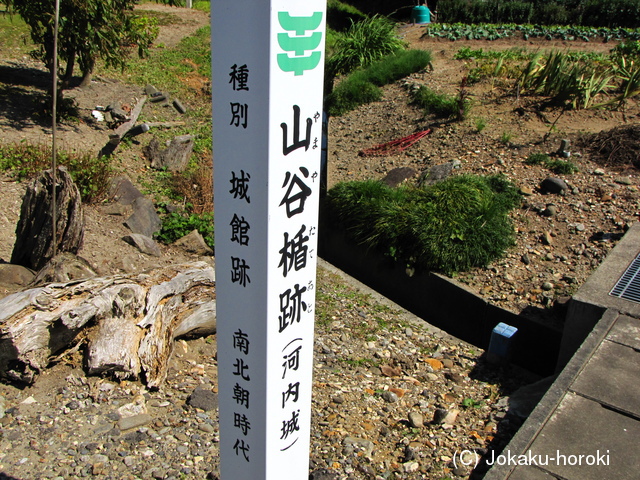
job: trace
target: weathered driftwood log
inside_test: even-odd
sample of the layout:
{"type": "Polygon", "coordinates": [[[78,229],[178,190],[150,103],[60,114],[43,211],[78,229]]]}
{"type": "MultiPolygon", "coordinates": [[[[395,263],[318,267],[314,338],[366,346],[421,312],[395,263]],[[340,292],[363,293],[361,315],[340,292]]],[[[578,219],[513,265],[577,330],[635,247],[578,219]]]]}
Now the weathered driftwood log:
{"type": "MultiPolygon", "coordinates": [[[[53,256],[53,224],[52,217],[53,183],[52,169],[41,173],[27,188],[21,207],[21,212],[16,231],[16,238],[10,263],[24,266],[37,271],[41,269],[53,256]]],[[[57,171],[56,206],[56,243],[58,252],[70,252],[76,254],[82,245],[84,230],[84,219],[80,194],[78,189],[65,167],[60,166],[57,171]]]]}
{"type": "Polygon", "coordinates": [[[0,375],[15,381],[31,383],[47,365],[53,355],[58,355],[78,343],[86,341],[85,366],[89,374],[111,374],[118,378],[140,378],[150,387],[158,387],[165,380],[174,339],[181,336],[211,334],[216,328],[215,291],[215,276],[213,267],[203,261],[189,264],[169,266],[138,274],[91,278],[87,280],[67,283],[57,283],[16,293],[0,300],[0,375]]]}
{"type": "Polygon", "coordinates": [[[110,135],[110,142],[116,145],[119,144],[123,137],[132,129],[133,129],[142,111],[142,109],[146,101],[147,97],[142,97],[137,103],[131,112],[129,120],[124,123],[117,128],[114,133],[110,135]]]}

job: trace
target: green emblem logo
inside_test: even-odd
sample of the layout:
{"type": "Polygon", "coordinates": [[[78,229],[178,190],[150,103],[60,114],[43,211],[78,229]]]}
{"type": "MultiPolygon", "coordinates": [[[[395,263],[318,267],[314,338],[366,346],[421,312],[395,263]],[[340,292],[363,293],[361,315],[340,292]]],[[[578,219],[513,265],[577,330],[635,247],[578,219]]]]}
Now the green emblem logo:
{"type": "Polygon", "coordinates": [[[320,25],[322,20],[322,12],[315,12],[311,17],[293,17],[286,12],[278,12],[278,19],[281,27],[286,31],[291,33],[278,33],[278,42],[281,49],[288,53],[281,53],[277,55],[277,61],[281,70],[285,72],[293,72],[296,76],[301,75],[306,71],[315,69],[319,64],[321,57],[321,51],[316,50],[320,45],[322,38],[322,32],[314,32],[320,25]],[[310,31],[314,33],[310,35],[306,33],[310,31]]]}

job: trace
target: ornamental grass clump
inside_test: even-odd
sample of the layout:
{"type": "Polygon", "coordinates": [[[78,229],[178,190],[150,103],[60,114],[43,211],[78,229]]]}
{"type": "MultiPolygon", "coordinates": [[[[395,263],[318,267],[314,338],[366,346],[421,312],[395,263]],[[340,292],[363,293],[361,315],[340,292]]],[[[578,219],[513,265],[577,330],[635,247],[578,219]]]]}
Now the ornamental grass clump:
{"type": "Polygon", "coordinates": [[[428,187],[404,186],[394,189],[376,181],[352,182],[340,183],[330,190],[327,197],[325,218],[336,228],[342,230],[354,241],[366,247],[388,254],[412,267],[445,273],[450,275],[477,267],[482,267],[503,256],[508,248],[514,244],[515,236],[509,213],[519,202],[519,195],[515,187],[502,176],[487,177],[460,175],[428,187]]]}
{"type": "Polygon", "coordinates": [[[397,36],[395,24],[383,16],[374,16],[358,22],[352,22],[351,26],[346,32],[338,37],[333,47],[333,53],[327,60],[326,69],[329,74],[334,75],[347,74],[359,68],[368,66],[374,62],[386,56],[400,51],[405,48],[406,43],[397,36]]]}

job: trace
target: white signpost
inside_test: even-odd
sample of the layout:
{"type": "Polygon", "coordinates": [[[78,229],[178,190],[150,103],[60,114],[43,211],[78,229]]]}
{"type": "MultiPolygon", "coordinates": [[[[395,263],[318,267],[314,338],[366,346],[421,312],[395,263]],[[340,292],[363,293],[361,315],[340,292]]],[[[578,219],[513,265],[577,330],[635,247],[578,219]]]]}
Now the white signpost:
{"type": "Polygon", "coordinates": [[[211,3],[212,33],[212,68],[217,320],[221,480],[302,479],[308,478],[310,431],[318,208],[319,197],[326,0],[217,0],[211,3]]]}

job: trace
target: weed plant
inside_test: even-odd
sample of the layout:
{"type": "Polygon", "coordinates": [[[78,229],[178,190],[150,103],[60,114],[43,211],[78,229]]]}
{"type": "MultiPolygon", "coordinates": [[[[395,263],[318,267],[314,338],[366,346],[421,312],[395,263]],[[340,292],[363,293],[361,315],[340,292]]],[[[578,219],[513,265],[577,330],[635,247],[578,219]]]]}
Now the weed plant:
{"type": "Polygon", "coordinates": [[[210,12],[210,8],[211,4],[210,0],[197,0],[193,2],[192,7],[194,9],[206,12],[210,12]]]}
{"type": "Polygon", "coordinates": [[[573,163],[569,161],[565,160],[557,159],[553,159],[546,163],[546,167],[553,172],[557,174],[562,174],[566,175],[575,173],[579,171],[578,167],[573,163]]]}
{"type": "Polygon", "coordinates": [[[214,231],[213,214],[212,212],[197,214],[193,213],[189,214],[184,212],[174,212],[165,215],[162,222],[162,229],[154,236],[160,241],[167,244],[172,243],[196,229],[202,235],[206,243],[210,248],[214,248],[214,231]]]}
{"type": "MultiPolygon", "coordinates": [[[[95,154],[90,153],[58,151],[57,164],[66,167],[79,190],[83,201],[89,203],[100,200],[107,191],[109,180],[114,172],[109,157],[96,158],[95,154]]],[[[36,176],[40,172],[51,168],[52,151],[51,147],[37,144],[20,143],[18,144],[0,144],[0,170],[8,171],[18,180],[28,179],[36,176]]]]}
{"type": "Polygon", "coordinates": [[[546,96],[551,97],[560,104],[568,104],[574,108],[587,108],[593,105],[595,97],[612,86],[612,82],[615,76],[610,69],[604,69],[590,63],[574,61],[563,52],[552,52],[547,56],[537,55],[525,66],[518,85],[520,90],[527,92],[534,92],[546,96]]]}
{"type": "Polygon", "coordinates": [[[2,45],[3,59],[15,58],[19,58],[27,54],[34,46],[30,38],[29,29],[24,21],[17,15],[9,15],[5,13],[0,13],[0,45],[2,45]]]}
{"type": "Polygon", "coordinates": [[[325,99],[325,105],[330,115],[339,116],[364,104],[379,100],[383,96],[379,87],[403,78],[428,66],[431,62],[431,52],[420,50],[406,50],[386,57],[374,63],[367,68],[358,70],[341,81],[325,99]]]}
{"type": "MultiPolygon", "coordinates": [[[[454,96],[436,92],[426,86],[422,85],[414,94],[414,103],[424,110],[426,114],[433,114],[442,118],[451,118],[458,117],[460,108],[460,104],[457,98],[454,96]]],[[[468,109],[468,102],[463,104],[463,108],[468,109]]]]}
{"type": "Polygon", "coordinates": [[[501,134],[500,141],[500,143],[507,146],[510,145],[513,135],[511,132],[506,131],[501,134]]]}
{"type": "Polygon", "coordinates": [[[334,53],[327,59],[326,66],[328,75],[332,76],[350,73],[359,68],[366,67],[386,56],[393,54],[402,50],[406,47],[406,43],[397,36],[394,24],[385,17],[374,16],[358,22],[352,22],[351,27],[343,34],[338,37],[333,47],[334,53]]]}
{"type": "Polygon", "coordinates": [[[550,161],[550,156],[544,153],[531,153],[525,162],[525,164],[530,165],[541,165],[545,164],[550,161]]]}
{"type": "Polygon", "coordinates": [[[452,274],[483,266],[503,256],[508,248],[514,244],[514,232],[508,213],[519,203],[519,195],[515,187],[503,177],[485,177],[464,175],[452,177],[440,183],[426,187],[404,186],[394,189],[376,181],[348,182],[338,184],[327,193],[325,218],[336,228],[343,230],[355,242],[390,255],[412,267],[452,274]]]}
{"type": "Polygon", "coordinates": [[[499,59],[508,60],[516,60],[518,61],[532,59],[533,54],[522,48],[512,48],[507,50],[501,51],[478,49],[472,49],[467,46],[459,49],[454,56],[454,59],[466,60],[470,59],[474,59],[478,60],[483,59],[490,59],[495,60],[499,59]]]}
{"type": "Polygon", "coordinates": [[[212,156],[210,151],[205,151],[195,156],[195,160],[185,172],[174,172],[167,180],[173,197],[178,199],[182,203],[189,206],[188,212],[199,214],[213,211],[213,178],[211,174],[212,170],[212,156]]]}
{"type": "Polygon", "coordinates": [[[542,153],[531,153],[525,162],[528,165],[541,165],[557,174],[572,174],[578,172],[578,167],[570,161],[558,159],[552,159],[549,155],[542,153]]]}

